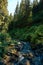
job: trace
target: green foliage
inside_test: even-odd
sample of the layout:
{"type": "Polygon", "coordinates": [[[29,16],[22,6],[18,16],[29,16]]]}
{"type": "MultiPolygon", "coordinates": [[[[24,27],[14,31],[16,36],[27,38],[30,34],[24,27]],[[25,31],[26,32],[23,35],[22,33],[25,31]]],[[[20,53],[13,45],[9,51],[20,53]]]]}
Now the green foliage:
{"type": "MultiPolygon", "coordinates": [[[[18,44],[18,42],[16,40],[23,40],[23,41],[27,41],[31,43],[32,47],[34,47],[39,44],[43,45],[43,3],[42,2],[39,2],[39,3],[37,2],[36,1],[33,3],[33,7],[31,7],[31,5],[30,5],[30,0],[26,0],[24,1],[24,0],[21,0],[20,7],[19,4],[17,3],[16,9],[15,9],[14,17],[12,16],[12,14],[10,14],[9,16],[7,15],[9,13],[7,12],[7,5],[8,3],[7,3],[7,0],[0,0],[0,2],[1,4],[0,5],[1,5],[1,12],[0,12],[0,30],[1,32],[0,32],[0,47],[4,47],[4,52],[2,54],[7,52],[7,48],[6,47],[8,47],[8,45],[10,45],[10,44],[18,44]],[[17,39],[15,40],[15,39],[17,39]]],[[[0,50],[2,50],[3,48],[0,49],[0,50]]],[[[1,51],[2,52],[2,51],[1,51]]]]}
{"type": "Polygon", "coordinates": [[[38,4],[34,3],[37,5],[33,5],[32,11],[33,15],[33,22],[34,20],[36,24],[38,21],[38,24],[41,20],[42,23],[43,19],[43,2],[41,0],[38,4]]]}
{"type": "Polygon", "coordinates": [[[8,14],[7,7],[7,3],[8,5],[7,0],[0,0],[0,14],[4,16],[8,14]]]}
{"type": "Polygon", "coordinates": [[[39,3],[35,1],[35,2],[33,3],[33,8],[32,7],[30,7],[28,0],[27,2],[23,2],[23,0],[21,1],[20,8],[19,7],[16,9],[17,13],[19,8],[19,13],[15,15],[15,17],[12,22],[9,24],[8,31],[13,39],[19,39],[20,40],[28,41],[33,44],[32,45],[35,45],[35,44],[37,45],[37,44],[43,44],[43,33],[42,33],[43,32],[43,8],[41,8],[43,6],[43,4],[41,4],[42,2],[39,2],[39,3]],[[28,8],[26,4],[27,4],[27,2],[28,2],[28,8]],[[26,6],[26,8],[24,6],[26,6]],[[17,19],[15,20],[15,18],[17,19]],[[27,9],[26,9],[27,8],[27,9]],[[28,13],[29,12],[29,13],[28,13]],[[17,17],[17,18],[16,18],[17,17]],[[42,34],[42,35],[41,34],[42,34]]]}
{"type": "Polygon", "coordinates": [[[30,5],[30,1],[28,0],[26,1],[22,0],[20,4],[20,7],[18,6],[18,2],[17,4],[14,15],[14,17],[13,21],[9,24],[9,29],[10,27],[9,31],[12,27],[13,25],[13,28],[22,28],[26,26],[28,26],[29,22],[29,20],[28,20],[30,16],[30,12],[31,8],[30,5]],[[24,23],[25,23],[25,24],[24,25],[24,23]]]}
{"type": "Polygon", "coordinates": [[[29,28],[30,27],[20,28],[22,29],[15,28],[17,29],[11,30],[13,31],[9,33],[11,34],[9,35],[13,36],[11,37],[16,39],[28,41],[35,44],[41,44],[39,43],[43,44],[43,25],[42,24],[40,25],[36,26],[38,25],[36,25],[29,28]],[[13,34],[14,35],[12,35],[12,34],[13,34]]]}
{"type": "Polygon", "coordinates": [[[8,19],[8,12],[7,7],[8,3],[7,0],[0,0],[0,31],[2,31],[3,27],[5,24],[6,21],[7,23],[8,19]]]}

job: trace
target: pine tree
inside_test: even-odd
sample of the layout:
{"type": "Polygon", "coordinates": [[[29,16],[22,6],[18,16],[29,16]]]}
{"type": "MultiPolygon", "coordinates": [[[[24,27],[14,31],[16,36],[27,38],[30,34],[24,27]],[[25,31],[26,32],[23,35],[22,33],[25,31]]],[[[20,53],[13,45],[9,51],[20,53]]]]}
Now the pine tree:
{"type": "Polygon", "coordinates": [[[43,10],[43,0],[40,0],[39,7],[40,10],[43,10]]]}
{"type": "Polygon", "coordinates": [[[19,3],[17,1],[17,3],[14,14],[14,20],[17,21],[19,13],[19,3]]]}
{"type": "Polygon", "coordinates": [[[20,10],[19,11],[22,16],[25,14],[25,0],[21,0],[20,6],[20,10]]]}
{"type": "Polygon", "coordinates": [[[25,0],[26,4],[26,17],[27,19],[29,15],[30,17],[30,8],[31,10],[30,5],[30,0],[25,0]]]}
{"type": "Polygon", "coordinates": [[[36,13],[38,12],[38,0],[33,0],[33,9],[32,10],[33,16],[37,14],[36,13]]]}
{"type": "Polygon", "coordinates": [[[8,4],[7,0],[0,0],[0,14],[5,15],[9,14],[8,13],[7,8],[7,4],[8,4]]]}
{"type": "Polygon", "coordinates": [[[17,1],[16,9],[15,10],[15,14],[18,14],[19,12],[19,3],[17,1]]]}
{"type": "Polygon", "coordinates": [[[8,15],[8,12],[7,7],[8,3],[7,0],[0,0],[0,31],[4,25],[7,20],[8,16],[7,18],[8,15]],[[6,21],[5,20],[6,18],[6,21]]]}
{"type": "Polygon", "coordinates": [[[25,16],[25,19],[28,18],[28,17],[30,13],[30,1],[28,0],[22,0],[20,6],[20,13],[24,19],[25,16]]]}

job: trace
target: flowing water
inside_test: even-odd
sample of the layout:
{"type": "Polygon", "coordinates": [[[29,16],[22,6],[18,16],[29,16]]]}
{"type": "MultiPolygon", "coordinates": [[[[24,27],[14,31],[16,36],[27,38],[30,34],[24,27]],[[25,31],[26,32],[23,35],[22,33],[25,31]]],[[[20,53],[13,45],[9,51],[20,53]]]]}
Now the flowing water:
{"type": "MultiPolygon", "coordinates": [[[[19,47],[18,54],[19,52],[18,57],[16,55],[16,60],[11,61],[13,62],[10,61],[11,64],[8,64],[9,65],[43,65],[43,51],[41,52],[37,52],[37,50],[32,50],[31,46],[29,42],[25,42],[21,41],[22,42],[17,42],[22,44],[18,44],[18,46],[17,50],[19,47]]],[[[0,65],[4,65],[3,62],[0,62],[0,65]]],[[[6,64],[6,65],[7,65],[7,64],[6,64]]]]}

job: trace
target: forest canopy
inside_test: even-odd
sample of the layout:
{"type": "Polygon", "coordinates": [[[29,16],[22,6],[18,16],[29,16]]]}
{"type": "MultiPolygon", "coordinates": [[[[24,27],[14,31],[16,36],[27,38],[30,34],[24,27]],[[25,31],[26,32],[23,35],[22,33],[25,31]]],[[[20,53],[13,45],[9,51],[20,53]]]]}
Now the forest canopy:
{"type": "Polygon", "coordinates": [[[10,16],[7,9],[8,3],[8,1],[6,0],[0,0],[0,45],[2,43],[3,45],[6,41],[6,44],[10,42],[12,42],[16,39],[22,41],[20,40],[25,41],[31,42],[30,43],[34,46],[35,45],[42,44],[43,46],[43,0],[40,0],[38,3],[38,0],[33,0],[33,2],[31,5],[30,0],[21,0],[20,6],[19,3],[17,3],[14,14],[14,15],[13,17],[11,13],[10,16]]]}
{"type": "MultiPolygon", "coordinates": [[[[8,8],[8,0],[0,0],[0,65],[43,65],[43,0],[33,0],[33,2],[30,1],[32,0],[21,0],[20,4],[18,1],[17,3],[13,16],[11,12],[9,16],[9,12],[7,6],[8,8]],[[28,64],[25,64],[26,63],[28,64]]],[[[11,8],[14,7],[13,5],[11,8]]]]}

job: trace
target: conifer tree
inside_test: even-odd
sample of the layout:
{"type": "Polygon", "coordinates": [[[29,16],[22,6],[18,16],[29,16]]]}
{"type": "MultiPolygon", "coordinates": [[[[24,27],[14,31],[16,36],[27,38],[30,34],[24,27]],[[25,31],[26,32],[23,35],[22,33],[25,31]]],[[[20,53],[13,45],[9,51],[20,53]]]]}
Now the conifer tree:
{"type": "Polygon", "coordinates": [[[0,0],[0,30],[1,30],[3,26],[8,19],[8,12],[7,7],[8,3],[7,0],[0,0]]]}
{"type": "Polygon", "coordinates": [[[5,15],[9,14],[8,13],[7,7],[8,3],[7,0],[0,0],[0,14],[5,15]]]}

